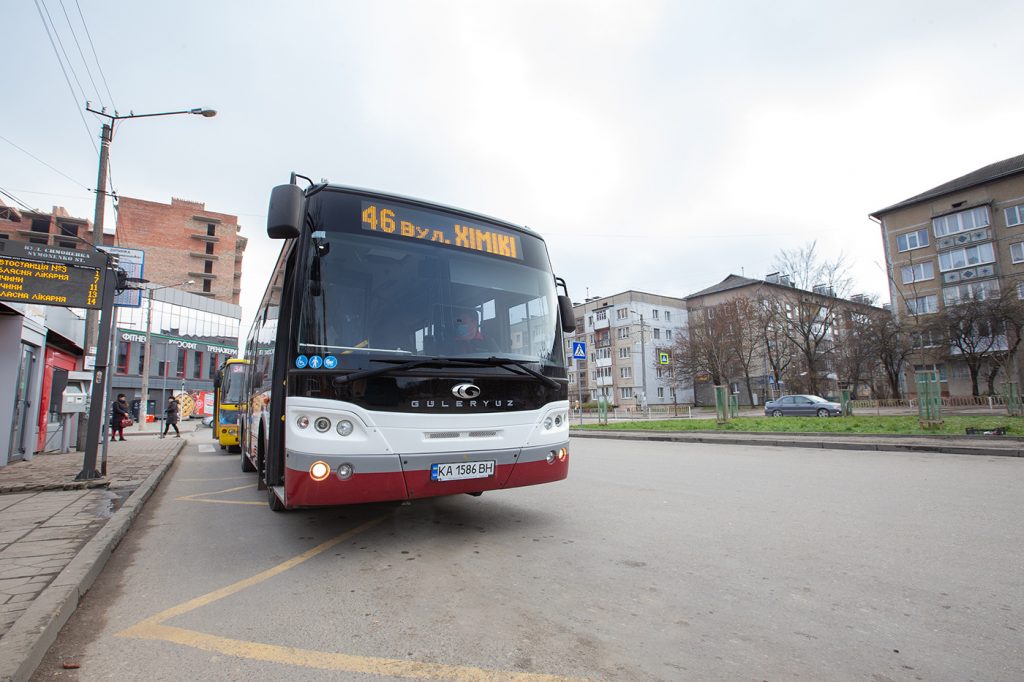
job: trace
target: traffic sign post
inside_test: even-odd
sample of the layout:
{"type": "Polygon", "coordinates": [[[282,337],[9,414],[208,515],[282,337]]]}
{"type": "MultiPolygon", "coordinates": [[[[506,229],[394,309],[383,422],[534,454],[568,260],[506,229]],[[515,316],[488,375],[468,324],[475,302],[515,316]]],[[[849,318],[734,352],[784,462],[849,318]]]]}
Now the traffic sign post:
{"type": "Polygon", "coordinates": [[[583,402],[581,370],[578,361],[581,360],[586,360],[586,342],[572,341],[572,354],[573,360],[577,361],[577,377],[579,413],[580,424],[583,425],[583,402]]]}

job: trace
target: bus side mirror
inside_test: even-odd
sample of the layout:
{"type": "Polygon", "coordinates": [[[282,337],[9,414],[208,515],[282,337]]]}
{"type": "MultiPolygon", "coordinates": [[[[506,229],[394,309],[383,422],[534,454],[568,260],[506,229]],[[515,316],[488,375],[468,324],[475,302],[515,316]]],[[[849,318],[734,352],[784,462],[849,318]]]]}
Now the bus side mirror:
{"type": "Polygon", "coordinates": [[[562,322],[562,332],[569,333],[575,332],[576,328],[572,300],[566,295],[559,295],[558,298],[559,309],[562,322]]]}
{"type": "Polygon", "coordinates": [[[213,385],[215,389],[219,389],[221,384],[221,380],[219,375],[216,375],[213,381],[213,385]]]}
{"type": "Polygon", "coordinates": [[[288,239],[298,237],[303,223],[305,198],[303,190],[295,184],[275,186],[272,191],[268,211],[267,234],[272,239],[288,239]]]}

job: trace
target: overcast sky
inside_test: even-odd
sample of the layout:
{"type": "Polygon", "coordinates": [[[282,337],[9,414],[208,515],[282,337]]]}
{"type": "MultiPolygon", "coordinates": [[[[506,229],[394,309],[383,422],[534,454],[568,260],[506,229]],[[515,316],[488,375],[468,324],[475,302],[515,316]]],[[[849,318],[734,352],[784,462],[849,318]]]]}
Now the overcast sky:
{"type": "Polygon", "coordinates": [[[172,196],[204,202],[209,210],[238,215],[249,246],[243,265],[243,329],[247,329],[279,246],[265,237],[265,212],[271,186],[287,182],[291,171],[341,184],[373,188],[450,204],[527,225],[546,237],[556,273],[567,280],[574,300],[632,289],[683,297],[735,273],[760,278],[770,271],[774,253],[816,240],[823,257],[847,256],[857,290],[888,299],[880,232],[867,214],[990,163],[1023,153],[1024,3],[920,1],[628,2],[223,2],[187,0],[165,3],[83,0],[8,0],[0,13],[5,29],[1,50],[5,96],[0,122],[0,188],[44,211],[61,204],[76,216],[92,219],[100,120],[85,112],[83,98],[122,112],[146,113],[208,106],[220,112],[215,119],[185,116],[126,121],[117,130],[111,152],[113,186],[120,195],[168,203],[172,196]],[[61,43],[52,46],[39,11],[51,16],[61,43]],[[58,60],[62,44],[74,69],[68,85],[58,60]],[[79,12],[83,13],[106,83],[97,68],[79,12]]]}

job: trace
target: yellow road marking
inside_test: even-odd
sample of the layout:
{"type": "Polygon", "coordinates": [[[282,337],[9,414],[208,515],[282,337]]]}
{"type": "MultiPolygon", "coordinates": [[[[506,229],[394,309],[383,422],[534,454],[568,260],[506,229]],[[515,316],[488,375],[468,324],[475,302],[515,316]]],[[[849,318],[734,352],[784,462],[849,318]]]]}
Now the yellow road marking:
{"type": "Polygon", "coordinates": [[[311,668],[416,679],[436,679],[460,682],[476,682],[497,680],[513,682],[566,682],[583,679],[544,674],[520,673],[479,668],[323,652],[226,638],[163,624],[168,620],[209,605],[269,579],[297,566],[389,518],[392,514],[385,514],[362,524],[284,562],[250,577],[160,612],[116,634],[123,637],[170,642],[206,651],[242,658],[311,668]]]}
{"type": "Polygon", "coordinates": [[[253,501],[242,501],[230,500],[208,499],[206,496],[232,492],[255,487],[255,484],[247,484],[249,485],[240,486],[223,490],[203,493],[198,493],[175,498],[175,500],[200,502],[220,504],[249,505],[262,505],[266,504],[265,502],[253,501]]]}

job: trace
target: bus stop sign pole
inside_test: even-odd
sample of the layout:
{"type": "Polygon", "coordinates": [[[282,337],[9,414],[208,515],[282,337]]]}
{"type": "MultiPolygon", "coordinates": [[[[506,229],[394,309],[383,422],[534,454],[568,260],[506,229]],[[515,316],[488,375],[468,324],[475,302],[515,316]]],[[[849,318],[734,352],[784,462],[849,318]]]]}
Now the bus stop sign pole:
{"type": "Polygon", "coordinates": [[[108,265],[100,270],[102,281],[101,314],[97,342],[97,349],[93,382],[90,397],[90,408],[84,452],[83,468],[76,477],[77,481],[99,479],[101,475],[97,468],[97,452],[100,436],[100,430],[105,419],[106,401],[104,393],[108,368],[108,360],[115,288],[117,277],[110,267],[108,258],[108,265]]]}

